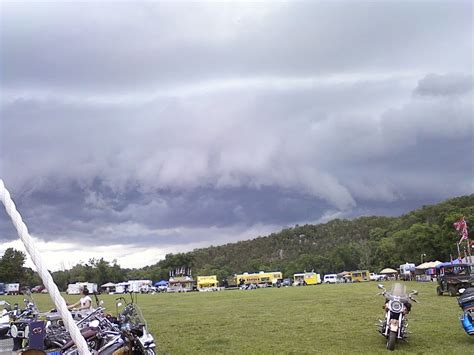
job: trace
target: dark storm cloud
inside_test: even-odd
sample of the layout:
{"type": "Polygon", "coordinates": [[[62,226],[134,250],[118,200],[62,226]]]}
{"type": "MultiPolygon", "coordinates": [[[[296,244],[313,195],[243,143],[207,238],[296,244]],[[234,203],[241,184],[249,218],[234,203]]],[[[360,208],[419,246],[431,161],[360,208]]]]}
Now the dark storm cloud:
{"type": "MultiPolygon", "coordinates": [[[[254,237],[289,225],[325,221],[332,217],[351,217],[370,214],[394,215],[453,196],[472,193],[474,172],[469,160],[473,147],[472,66],[472,4],[468,2],[413,2],[360,2],[356,6],[341,2],[251,3],[72,2],[1,4],[1,67],[0,176],[4,179],[34,235],[44,241],[101,246],[125,245],[174,251],[254,237]]],[[[0,241],[14,240],[14,231],[3,216],[0,220],[0,241]]]]}

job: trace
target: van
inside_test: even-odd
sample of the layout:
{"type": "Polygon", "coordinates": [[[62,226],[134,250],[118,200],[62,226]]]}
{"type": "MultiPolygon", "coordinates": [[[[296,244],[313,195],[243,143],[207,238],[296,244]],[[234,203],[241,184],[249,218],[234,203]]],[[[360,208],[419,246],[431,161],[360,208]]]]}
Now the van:
{"type": "Polygon", "coordinates": [[[337,274],[326,274],[323,279],[323,283],[327,284],[330,283],[334,284],[337,283],[337,274]]]}

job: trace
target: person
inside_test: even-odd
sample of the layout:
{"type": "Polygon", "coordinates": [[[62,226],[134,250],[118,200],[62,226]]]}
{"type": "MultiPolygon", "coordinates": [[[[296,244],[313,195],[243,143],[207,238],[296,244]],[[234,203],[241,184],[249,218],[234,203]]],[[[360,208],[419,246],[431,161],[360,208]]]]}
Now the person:
{"type": "Polygon", "coordinates": [[[80,311],[84,311],[86,312],[92,310],[92,300],[89,294],[87,287],[82,288],[82,293],[83,297],[81,297],[79,301],[73,304],[68,306],[68,309],[73,310],[80,311]]]}

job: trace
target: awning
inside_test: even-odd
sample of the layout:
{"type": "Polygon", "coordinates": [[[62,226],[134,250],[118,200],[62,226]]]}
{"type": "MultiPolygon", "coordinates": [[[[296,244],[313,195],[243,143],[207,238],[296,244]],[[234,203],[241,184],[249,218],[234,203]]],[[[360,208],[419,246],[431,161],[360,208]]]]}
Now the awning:
{"type": "Polygon", "coordinates": [[[117,285],[114,283],[108,282],[110,283],[108,283],[101,285],[101,288],[114,287],[117,285]]]}
{"type": "Polygon", "coordinates": [[[439,261],[433,261],[429,262],[426,262],[417,266],[416,265],[416,269],[420,270],[424,270],[433,268],[442,263],[439,261]]]}
{"type": "Polygon", "coordinates": [[[380,274],[390,274],[397,273],[397,270],[395,270],[390,268],[386,268],[382,270],[381,269],[380,274]]]}

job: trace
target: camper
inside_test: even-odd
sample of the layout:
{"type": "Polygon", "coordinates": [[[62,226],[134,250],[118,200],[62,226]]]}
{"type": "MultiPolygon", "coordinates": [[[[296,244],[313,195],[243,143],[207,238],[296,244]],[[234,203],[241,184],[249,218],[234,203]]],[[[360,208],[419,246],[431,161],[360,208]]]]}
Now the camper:
{"type": "Polygon", "coordinates": [[[245,273],[237,275],[236,276],[237,281],[240,286],[253,284],[254,285],[258,285],[262,287],[269,286],[275,286],[283,280],[282,272],[267,272],[261,271],[258,273],[245,273]]]}
{"type": "Polygon", "coordinates": [[[127,282],[119,282],[121,283],[117,283],[115,287],[115,293],[120,294],[127,293],[129,292],[129,288],[130,284],[127,282]]]}
{"type": "Polygon", "coordinates": [[[294,285],[297,286],[308,285],[312,285],[321,284],[321,278],[320,274],[313,272],[306,272],[302,273],[296,273],[293,278],[294,280],[294,285]]]}
{"type": "Polygon", "coordinates": [[[20,294],[20,284],[18,283],[6,283],[4,287],[4,293],[8,295],[16,295],[20,294]]]}
{"type": "Polygon", "coordinates": [[[400,270],[400,278],[406,281],[410,281],[414,279],[415,273],[415,264],[406,262],[405,264],[400,265],[399,272],[400,270]]]}
{"type": "Polygon", "coordinates": [[[66,293],[72,295],[76,295],[81,294],[83,287],[87,287],[89,294],[97,293],[98,289],[98,288],[96,283],[82,282],[77,282],[73,284],[68,284],[67,288],[66,293]]]}
{"type": "Polygon", "coordinates": [[[128,284],[128,288],[127,292],[140,293],[146,293],[151,292],[151,289],[153,285],[152,280],[130,280],[126,283],[128,284]]]}
{"type": "Polygon", "coordinates": [[[4,283],[0,283],[0,295],[4,295],[5,293],[5,285],[4,283]]]}

